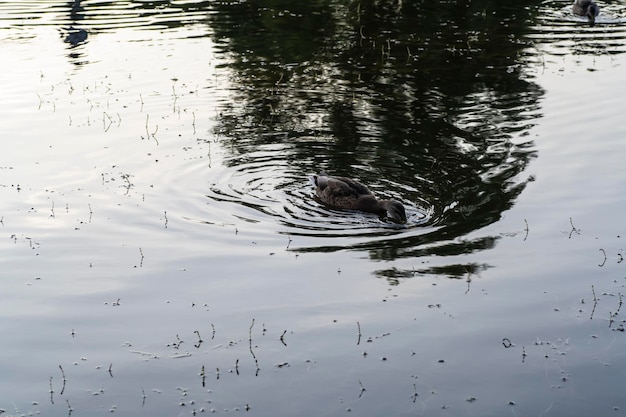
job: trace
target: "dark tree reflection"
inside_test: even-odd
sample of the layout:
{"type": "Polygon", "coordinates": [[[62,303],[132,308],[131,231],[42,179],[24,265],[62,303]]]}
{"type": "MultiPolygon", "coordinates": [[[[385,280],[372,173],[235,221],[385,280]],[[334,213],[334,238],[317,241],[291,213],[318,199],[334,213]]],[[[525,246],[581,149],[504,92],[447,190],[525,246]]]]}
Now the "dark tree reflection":
{"type": "Polygon", "coordinates": [[[421,243],[452,239],[498,220],[526,186],[522,173],[535,153],[527,132],[539,115],[539,101],[543,93],[526,71],[528,42],[524,35],[534,19],[534,9],[540,2],[452,1],[435,2],[366,0],[350,2],[320,1],[268,1],[224,2],[213,4],[210,22],[222,50],[232,54],[233,100],[222,112],[221,122],[236,157],[266,142],[288,142],[292,145],[282,157],[288,160],[293,170],[305,173],[320,170],[358,177],[371,184],[386,178],[395,184],[391,193],[402,195],[408,200],[435,207],[433,225],[440,226],[433,237],[416,236],[407,241],[382,247],[380,241],[358,247],[369,249],[373,258],[390,259],[400,256],[415,256],[415,247],[421,243]]]}

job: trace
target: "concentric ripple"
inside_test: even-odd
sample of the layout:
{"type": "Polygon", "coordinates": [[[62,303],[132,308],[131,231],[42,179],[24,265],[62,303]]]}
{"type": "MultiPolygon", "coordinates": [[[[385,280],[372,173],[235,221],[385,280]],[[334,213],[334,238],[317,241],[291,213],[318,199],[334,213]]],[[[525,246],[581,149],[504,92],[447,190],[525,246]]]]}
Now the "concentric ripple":
{"type": "Polygon", "coordinates": [[[61,2],[46,0],[39,1],[28,1],[0,3],[0,21],[7,27],[20,27],[36,25],[61,26],[79,26],[89,31],[100,31],[113,30],[121,28],[165,28],[203,21],[206,17],[207,11],[193,2],[178,1],[158,8],[151,2],[103,2],[89,1],[61,2]]]}
{"type": "Polygon", "coordinates": [[[536,25],[531,26],[532,31],[526,35],[533,41],[534,45],[545,54],[559,56],[590,54],[596,55],[600,53],[617,54],[626,52],[623,41],[626,36],[626,6],[622,3],[600,2],[600,13],[595,21],[595,25],[590,26],[586,17],[574,15],[572,11],[572,3],[552,2],[545,2],[540,8],[536,25]]]}
{"type": "MultiPolygon", "coordinates": [[[[427,225],[432,221],[433,209],[423,208],[423,201],[414,202],[406,198],[399,198],[407,210],[407,223],[403,225],[394,224],[371,214],[354,211],[333,209],[326,206],[317,199],[306,173],[295,171],[276,158],[240,164],[223,172],[211,185],[207,198],[213,203],[224,204],[224,211],[219,216],[231,217],[230,222],[226,217],[214,222],[222,224],[243,221],[247,223],[263,223],[269,221],[278,224],[280,233],[296,236],[342,237],[353,236],[384,236],[402,234],[419,227],[427,225]]],[[[395,194],[400,194],[402,190],[395,190],[394,198],[398,198],[395,194]]]]}

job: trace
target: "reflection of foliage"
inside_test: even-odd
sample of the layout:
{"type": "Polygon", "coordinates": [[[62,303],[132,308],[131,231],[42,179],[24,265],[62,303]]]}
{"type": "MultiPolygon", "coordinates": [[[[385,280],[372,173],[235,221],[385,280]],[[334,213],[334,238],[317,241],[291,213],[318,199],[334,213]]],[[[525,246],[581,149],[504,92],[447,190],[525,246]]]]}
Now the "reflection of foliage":
{"type": "MultiPolygon", "coordinates": [[[[212,7],[216,13],[212,25],[217,25],[216,32],[219,38],[228,39],[227,50],[236,52],[232,65],[236,68],[252,72],[259,71],[260,76],[264,66],[272,67],[305,62],[311,59],[313,54],[319,47],[319,39],[326,33],[334,33],[329,8],[312,2],[301,2],[269,0],[265,1],[257,1],[222,3],[216,3],[212,7]]],[[[267,77],[257,81],[270,81],[267,77]]]]}
{"type": "Polygon", "coordinates": [[[394,245],[391,241],[363,244],[360,248],[369,250],[370,258],[381,260],[391,260],[399,258],[418,258],[435,256],[440,257],[447,257],[468,254],[493,248],[500,237],[493,237],[489,236],[472,239],[461,239],[457,241],[447,241],[447,239],[456,237],[456,230],[452,227],[444,227],[426,235],[421,235],[405,238],[402,245],[394,245]],[[431,242],[443,242],[443,244],[438,243],[432,244],[428,244],[431,242]]]}
{"type": "Polygon", "coordinates": [[[425,275],[442,275],[454,279],[462,279],[469,280],[471,276],[476,275],[483,271],[487,270],[490,266],[485,264],[468,263],[470,264],[456,264],[408,270],[404,270],[396,268],[376,271],[377,276],[387,279],[390,285],[398,285],[403,279],[414,278],[418,278],[425,275]]]}
{"type": "MultiPolygon", "coordinates": [[[[252,148],[268,142],[291,142],[289,152],[280,156],[291,164],[294,171],[309,172],[322,169],[359,178],[390,195],[435,206],[433,224],[444,227],[428,236],[447,241],[498,220],[524,189],[526,182],[518,178],[534,154],[532,142],[526,137],[535,117],[539,117],[539,99],[543,93],[525,72],[525,49],[531,44],[524,36],[533,19],[533,4],[526,3],[464,0],[428,3],[421,1],[366,0],[350,3],[328,0],[297,2],[283,0],[213,3],[210,20],[219,48],[234,57],[229,65],[233,75],[233,99],[221,114],[222,131],[229,132],[234,165],[252,148]]],[[[385,259],[416,254],[395,247],[372,250],[372,258],[385,259]]],[[[466,242],[466,249],[479,245],[466,242]]]]}
{"type": "Polygon", "coordinates": [[[487,270],[491,266],[485,264],[468,263],[470,264],[457,264],[426,268],[414,271],[417,274],[430,274],[445,275],[451,278],[460,279],[467,279],[473,275],[476,275],[483,271],[487,270]]]}

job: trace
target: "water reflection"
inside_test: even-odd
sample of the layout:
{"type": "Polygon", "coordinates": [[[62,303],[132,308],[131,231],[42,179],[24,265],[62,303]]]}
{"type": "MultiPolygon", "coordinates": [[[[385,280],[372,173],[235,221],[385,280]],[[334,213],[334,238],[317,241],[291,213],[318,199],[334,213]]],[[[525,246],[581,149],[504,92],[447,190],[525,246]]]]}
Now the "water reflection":
{"type": "Polygon", "coordinates": [[[208,7],[211,2],[204,1],[196,2],[179,1],[174,4],[168,1],[132,2],[75,0],[63,2],[52,0],[42,0],[35,2],[4,2],[1,6],[4,14],[0,19],[7,27],[12,28],[30,27],[36,25],[60,26],[67,25],[80,21],[82,26],[88,31],[105,32],[125,28],[157,29],[177,28],[196,24],[205,21],[208,7]]]}
{"type": "Polygon", "coordinates": [[[387,269],[382,269],[374,272],[378,277],[386,279],[389,285],[396,286],[400,284],[404,279],[430,275],[441,275],[455,279],[465,279],[468,284],[468,291],[473,276],[478,275],[484,271],[492,267],[487,264],[468,263],[466,264],[453,264],[441,266],[406,270],[394,267],[387,269]]]}
{"type": "MultiPolygon", "coordinates": [[[[103,57],[138,56],[137,60],[89,61],[70,83],[63,65],[48,69],[45,60],[30,62],[34,42],[21,40],[40,30],[0,32],[14,42],[32,70],[9,84],[9,137],[33,139],[20,156],[10,146],[2,169],[5,199],[0,224],[12,238],[5,241],[7,358],[5,374],[17,375],[3,391],[15,413],[69,414],[75,410],[124,410],[126,415],[202,412],[200,405],[228,411],[273,410],[275,415],[342,414],[349,410],[361,415],[448,413],[444,408],[476,415],[509,413],[514,399],[518,414],[538,415],[585,406],[590,410],[619,399],[620,366],[607,367],[599,360],[621,365],[624,356],[610,351],[623,332],[605,323],[620,309],[622,239],[618,221],[594,231],[588,219],[604,215],[602,198],[575,210],[576,225],[585,232],[564,234],[555,222],[524,244],[499,245],[503,239],[481,231],[514,205],[530,179],[527,167],[537,155],[532,127],[542,115],[543,91],[537,84],[542,62],[577,50],[582,54],[620,53],[624,38],[620,28],[574,22],[546,23],[546,3],[512,7],[488,2],[437,2],[430,11],[406,2],[365,1],[346,6],[339,1],[206,3],[184,2],[81,2],[83,19],[68,20],[68,2],[27,2],[56,6],[28,14],[43,16],[56,49],[42,52],[46,59],[64,57],[69,47],[55,31],[62,27],[83,28],[89,36],[72,51],[120,46],[103,57]],[[410,209],[406,228],[382,222],[374,215],[330,210],[314,201],[306,176],[321,170],[360,178],[381,196],[399,199],[410,209]],[[211,43],[190,38],[208,34],[221,46],[221,56],[195,60],[211,43]],[[488,366],[498,371],[495,379],[476,379],[488,366]],[[596,401],[580,400],[580,388],[594,390],[596,401]],[[599,267],[598,244],[608,253],[607,266],[599,267]],[[290,411],[276,410],[276,402],[289,397],[290,411]],[[482,273],[491,279],[482,289],[473,287],[482,273]],[[189,52],[170,60],[161,57],[186,48],[189,52]],[[378,285],[364,275],[374,272],[386,285],[378,285]],[[203,67],[183,74],[170,74],[177,68],[203,67]],[[517,346],[501,347],[504,336],[517,346]],[[212,64],[227,61],[217,72],[212,64]],[[592,211],[578,223],[582,210],[592,211]]],[[[569,183],[573,197],[547,210],[535,195],[533,233],[552,221],[591,184],[619,190],[613,176],[590,182],[583,171],[569,183]]],[[[615,118],[601,118],[611,128],[597,131],[604,148],[590,156],[598,159],[614,151],[615,118]]],[[[547,108],[568,113],[569,101],[564,101],[547,108]]],[[[497,227],[518,227],[510,219],[497,227]]],[[[576,114],[555,119],[574,122],[576,114]]],[[[560,192],[557,183],[542,190],[560,192]]]]}
{"type": "MultiPolygon", "coordinates": [[[[70,45],[70,48],[73,48],[87,41],[88,33],[85,29],[80,28],[80,23],[85,19],[84,9],[81,5],[81,0],[75,0],[67,3],[70,10],[70,16],[71,26],[63,31],[66,33],[64,41],[70,45]]],[[[76,60],[77,56],[73,54],[71,56],[72,60],[76,60]]]]}
{"type": "MultiPolygon", "coordinates": [[[[71,27],[66,30],[67,34],[63,40],[70,45],[70,48],[73,48],[83,43],[87,40],[88,36],[88,32],[83,29],[78,29],[74,27],[71,27]]],[[[72,58],[76,58],[76,56],[72,56],[72,58]]]]}
{"type": "Polygon", "coordinates": [[[298,249],[303,251],[366,250],[374,260],[418,256],[422,249],[446,251],[458,244],[469,252],[483,247],[477,242],[451,242],[458,237],[497,221],[514,203],[531,178],[523,172],[536,154],[530,131],[541,115],[540,102],[545,92],[536,84],[534,71],[546,54],[623,52],[619,5],[605,4],[594,29],[582,24],[559,2],[506,5],[491,1],[439,3],[426,8],[418,2],[361,1],[348,4],[331,0],[306,2],[276,1],[246,2],[152,2],[148,3],[88,2],[76,0],[60,3],[44,2],[46,9],[30,4],[20,10],[20,20],[13,9],[3,18],[9,27],[28,25],[31,20],[63,28],[71,62],[86,64],[84,56],[95,36],[122,28],[165,29],[186,27],[203,28],[198,32],[182,36],[211,36],[228,61],[220,69],[230,73],[229,93],[219,104],[219,125],[216,143],[226,151],[225,168],[211,177],[207,200],[222,204],[223,211],[213,211],[203,222],[213,224],[231,224],[235,219],[253,223],[267,223],[283,234],[325,238],[349,237],[350,241],[325,239],[298,249]],[[407,227],[399,228],[369,216],[330,210],[314,201],[305,177],[322,170],[363,180],[381,197],[397,199],[407,206],[410,215],[407,227]]]}
{"type": "MultiPolygon", "coordinates": [[[[412,248],[428,242],[448,240],[497,221],[503,212],[511,207],[528,182],[522,173],[535,154],[528,132],[540,115],[539,101],[544,93],[527,70],[529,41],[523,36],[536,17],[531,6],[503,6],[489,2],[457,2],[424,9],[419,4],[365,1],[346,6],[325,2],[222,3],[214,5],[210,23],[223,50],[234,56],[229,66],[233,71],[233,100],[223,108],[220,120],[232,157],[227,162],[236,168],[249,163],[254,150],[271,145],[290,144],[272,157],[264,156],[265,169],[248,173],[258,181],[278,166],[274,163],[286,160],[288,167],[282,174],[281,185],[293,196],[301,186],[295,175],[321,171],[359,178],[384,198],[396,198],[428,221],[415,223],[432,228],[396,230],[384,243],[377,239],[356,243],[349,247],[364,249],[372,245],[392,247],[391,253],[372,253],[372,258],[383,259],[415,255],[412,248]]],[[[305,217],[303,208],[297,217],[290,219],[297,233],[333,231],[354,226],[346,218],[339,226],[330,222],[325,226],[305,217]]],[[[367,224],[359,233],[379,236],[378,225],[367,224]]],[[[307,207],[318,215],[328,209],[307,207]]],[[[317,250],[333,250],[328,245],[317,250]]]]}

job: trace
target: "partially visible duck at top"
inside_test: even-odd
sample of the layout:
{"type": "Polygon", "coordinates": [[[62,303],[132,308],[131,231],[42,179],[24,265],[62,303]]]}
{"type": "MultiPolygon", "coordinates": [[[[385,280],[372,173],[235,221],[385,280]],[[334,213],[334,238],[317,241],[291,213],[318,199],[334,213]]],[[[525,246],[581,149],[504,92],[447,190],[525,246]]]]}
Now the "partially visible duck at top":
{"type": "Polygon", "coordinates": [[[596,16],[598,16],[599,12],[599,7],[594,1],[590,0],[575,0],[573,7],[573,13],[580,16],[587,16],[591,24],[594,24],[596,16]]]}
{"type": "Polygon", "coordinates": [[[310,178],[315,188],[316,194],[322,202],[334,208],[360,211],[377,214],[381,216],[385,216],[395,222],[402,223],[406,223],[406,214],[404,206],[399,202],[395,200],[377,199],[367,187],[358,181],[344,177],[338,177],[330,176],[323,172],[318,175],[314,175],[310,178]]]}

